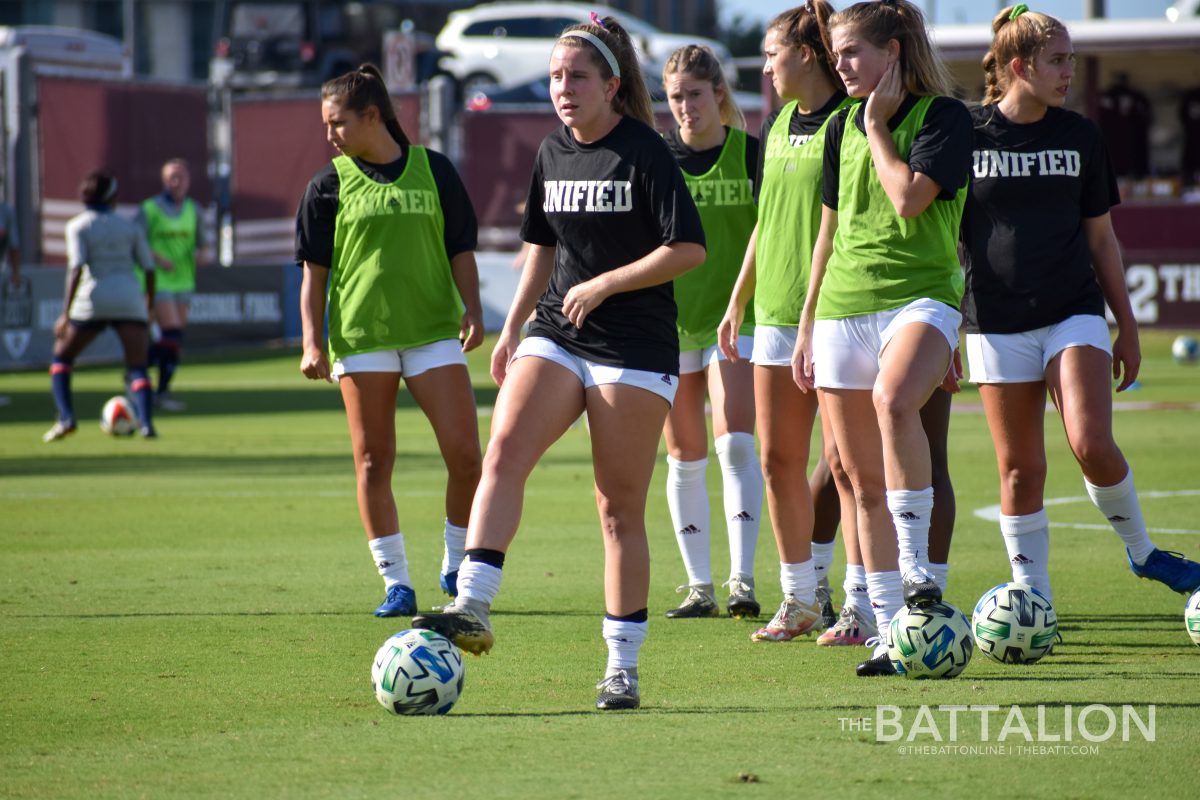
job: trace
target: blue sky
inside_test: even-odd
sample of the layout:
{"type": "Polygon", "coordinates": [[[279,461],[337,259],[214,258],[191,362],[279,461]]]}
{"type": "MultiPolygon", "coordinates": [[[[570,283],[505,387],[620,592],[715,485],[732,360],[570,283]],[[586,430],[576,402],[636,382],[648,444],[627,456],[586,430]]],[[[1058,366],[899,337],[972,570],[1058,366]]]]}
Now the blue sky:
{"type": "MultiPolygon", "coordinates": [[[[915,0],[928,15],[931,5],[934,10],[934,24],[988,23],[997,11],[1011,3],[981,2],[977,0],[915,0]]],[[[720,0],[722,20],[739,14],[748,20],[760,20],[765,22],[779,12],[798,4],[801,0],[720,0]]],[[[1172,4],[1169,0],[1105,0],[1108,17],[1163,17],[1167,8],[1172,4]]],[[[1085,0],[1040,0],[1029,5],[1033,8],[1065,20],[1083,19],[1085,0]]],[[[848,0],[832,0],[835,7],[843,7],[848,4],[848,0]]]]}

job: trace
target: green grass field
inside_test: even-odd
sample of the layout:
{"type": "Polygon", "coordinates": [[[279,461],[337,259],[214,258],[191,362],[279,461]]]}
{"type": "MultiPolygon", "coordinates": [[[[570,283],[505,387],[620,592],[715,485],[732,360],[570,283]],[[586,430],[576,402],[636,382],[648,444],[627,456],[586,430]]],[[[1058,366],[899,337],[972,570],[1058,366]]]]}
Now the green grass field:
{"type": "MultiPolygon", "coordinates": [[[[856,679],[851,671],[866,649],[816,648],[810,639],[782,645],[750,644],[751,621],[662,619],[684,577],[668,518],[660,463],[648,511],[653,559],[650,638],[642,651],[642,711],[605,715],[591,710],[603,666],[601,561],[586,430],[575,427],[547,454],[530,481],[525,522],[510,554],[493,619],[499,640],[490,657],[468,659],[465,695],[447,718],[395,718],[378,706],[369,688],[370,659],[380,642],[407,622],[370,616],[382,593],[358,522],[346,424],[336,389],[303,381],[292,350],[221,359],[193,358],[178,376],[188,413],[160,417],[158,441],[109,438],[93,422],[104,399],[120,391],[119,367],[80,368],[75,377],[81,431],[55,446],[39,442],[53,415],[45,373],[0,374],[0,519],[0,798],[370,797],[611,798],[806,797],[1194,797],[1200,752],[1200,653],[1182,628],[1183,597],[1131,575],[1118,540],[1088,502],[1054,414],[1047,419],[1050,466],[1056,600],[1065,644],[1037,666],[1001,666],[978,655],[959,679],[939,682],[856,679]],[[1137,731],[1093,744],[1074,735],[1075,752],[1024,752],[1024,734],[1000,729],[1015,703],[1031,726],[1044,703],[1047,733],[1062,735],[1064,706],[1133,704],[1143,718],[1155,707],[1154,742],[1137,731]],[[934,707],[942,743],[926,730],[902,742],[881,741],[861,724],[881,704],[899,706],[910,734],[921,706],[934,707]],[[983,737],[980,713],[960,713],[955,743],[938,705],[998,705],[983,737]]],[[[1142,388],[1118,398],[1152,407],[1116,413],[1117,436],[1133,465],[1149,523],[1159,546],[1200,558],[1200,369],[1172,364],[1167,334],[1145,334],[1142,388]]],[[[959,511],[947,598],[968,612],[983,591],[1009,576],[997,527],[972,512],[998,502],[994,458],[976,393],[968,387],[957,399],[950,444],[959,511]]],[[[442,469],[425,420],[404,395],[397,416],[399,448],[395,486],[421,606],[438,602],[442,469]]],[[[765,525],[756,560],[760,599],[769,610],[778,602],[777,559],[765,525]]],[[[472,362],[481,407],[494,401],[482,348],[472,362]]],[[[728,564],[720,531],[713,537],[718,581],[728,564]]],[[[709,470],[715,520],[720,518],[719,474],[709,470]]],[[[1103,733],[1103,717],[1096,713],[1086,727],[1103,733]]],[[[831,574],[840,586],[841,556],[831,574]]]]}

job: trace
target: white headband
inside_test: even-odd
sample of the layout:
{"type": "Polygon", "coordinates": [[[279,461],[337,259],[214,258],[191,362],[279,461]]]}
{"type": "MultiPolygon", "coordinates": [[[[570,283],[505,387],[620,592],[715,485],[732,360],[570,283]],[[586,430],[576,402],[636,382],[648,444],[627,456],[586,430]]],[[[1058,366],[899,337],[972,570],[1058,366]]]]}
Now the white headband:
{"type": "Polygon", "coordinates": [[[614,76],[620,79],[621,75],[616,58],[610,49],[600,38],[589,32],[579,30],[575,30],[564,33],[560,38],[573,37],[577,37],[585,40],[593,44],[607,62],[614,76]]]}

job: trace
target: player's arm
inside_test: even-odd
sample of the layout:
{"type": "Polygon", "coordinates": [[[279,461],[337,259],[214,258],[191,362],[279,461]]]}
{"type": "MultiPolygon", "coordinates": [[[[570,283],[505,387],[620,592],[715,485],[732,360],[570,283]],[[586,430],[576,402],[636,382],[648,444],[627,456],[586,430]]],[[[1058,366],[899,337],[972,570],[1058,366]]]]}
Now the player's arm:
{"type": "Polygon", "coordinates": [[[498,385],[502,385],[507,373],[507,369],[520,341],[522,327],[533,312],[538,299],[546,292],[554,267],[556,246],[528,243],[526,258],[520,280],[503,327],[493,350],[490,367],[491,376],[498,385]]]}
{"type": "Polygon", "coordinates": [[[821,222],[812,257],[809,285],[798,326],[798,334],[792,361],[793,377],[798,386],[805,391],[815,388],[812,349],[812,337],[815,321],[815,310],[838,224],[838,212],[823,204],[821,222]]]}
{"type": "Polygon", "coordinates": [[[1121,379],[1116,391],[1124,391],[1136,380],[1140,367],[1141,356],[1138,330],[1126,284],[1122,259],[1109,212],[1099,216],[1083,218],[1083,225],[1094,270],[1106,302],[1111,310],[1117,324],[1117,335],[1113,345],[1113,379],[1121,379]]]}
{"type": "Polygon", "coordinates": [[[645,256],[631,263],[604,273],[571,288],[564,297],[563,312],[569,321],[577,327],[582,327],[588,314],[610,296],[659,285],[670,281],[704,262],[706,252],[704,246],[694,242],[676,241],[658,247],[645,256]]]}
{"type": "Polygon", "coordinates": [[[330,269],[328,267],[305,261],[303,265],[303,274],[300,295],[300,307],[302,327],[302,351],[301,372],[309,379],[332,382],[331,369],[322,339],[326,306],[326,295],[330,269]]]}
{"type": "Polygon", "coordinates": [[[452,277],[464,305],[464,311],[461,323],[459,336],[463,351],[467,352],[474,349],[482,342],[484,334],[478,272],[474,251],[464,251],[453,256],[450,260],[452,277]]]}
{"type": "Polygon", "coordinates": [[[737,341],[744,319],[746,307],[753,295],[756,287],[756,255],[757,223],[749,238],[741,269],[734,284],[726,312],[718,327],[718,345],[722,353],[732,362],[736,362],[739,357],[737,350],[737,341]]]}

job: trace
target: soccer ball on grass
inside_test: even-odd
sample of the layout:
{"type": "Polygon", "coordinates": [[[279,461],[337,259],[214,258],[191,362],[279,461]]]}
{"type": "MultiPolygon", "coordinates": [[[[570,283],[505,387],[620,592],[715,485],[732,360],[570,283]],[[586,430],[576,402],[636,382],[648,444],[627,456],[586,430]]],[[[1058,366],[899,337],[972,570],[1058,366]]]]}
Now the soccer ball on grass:
{"type": "Polygon", "coordinates": [[[891,621],[889,628],[889,645],[888,654],[898,674],[914,679],[939,678],[952,678],[962,672],[970,661],[974,647],[969,621],[959,609],[945,602],[923,607],[907,607],[900,610],[891,621]]]}
{"type": "Polygon", "coordinates": [[[1196,645],[1200,646],[1200,588],[1189,597],[1185,609],[1184,618],[1186,628],[1191,639],[1196,645]]]}
{"type": "Polygon", "coordinates": [[[375,656],[371,672],[372,686],[377,700],[391,713],[401,715],[440,715],[448,713],[459,697],[463,688],[465,673],[461,652],[448,639],[432,631],[421,629],[407,629],[394,634],[380,647],[375,656]]]}
{"type": "Polygon", "coordinates": [[[102,431],[114,436],[125,436],[132,435],[137,428],[138,424],[137,416],[125,396],[118,395],[110,398],[104,405],[101,412],[100,425],[102,431]]]}
{"type": "Polygon", "coordinates": [[[972,629],[977,648],[987,656],[1002,663],[1025,664],[1036,662],[1051,650],[1057,635],[1057,615],[1049,600],[1038,590],[1024,583],[1008,582],[992,588],[981,597],[973,612],[972,629]]]}
{"type": "Polygon", "coordinates": [[[1200,360],[1200,343],[1197,339],[1187,335],[1181,335],[1174,340],[1172,347],[1172,355],[1175,361],[1180,364],[1193,364],[1200,360]]]}

